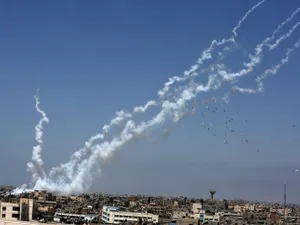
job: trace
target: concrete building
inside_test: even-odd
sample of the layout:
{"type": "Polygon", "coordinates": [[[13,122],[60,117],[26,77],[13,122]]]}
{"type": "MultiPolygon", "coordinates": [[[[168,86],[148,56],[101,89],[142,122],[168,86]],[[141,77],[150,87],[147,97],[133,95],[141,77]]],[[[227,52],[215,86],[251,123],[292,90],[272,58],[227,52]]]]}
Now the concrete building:
{"type": "MultiPolygon", "coordinates": [[[[11,221],[1,220],[0,218],[0,225],[43,225],[43,224],[45,225],[45,223],[41,223],[34,221],[28,222],[30,221],[11,221]]],[[[53,224],[53,223],[50,225],[59,225],[57,224],[53,224]]]]}
{"type": "Polygon", "coordinates": [[[0,205],[1,209],[0,213],[1,215],[1,219],[4,220],[12,221],[16,221],[20,219],[20,208],[18,203],[1,202],[0,205]]]}
{"type": "Polygon", "coordinates": [[[103,223],[118,224],[125,221],[130,222],[137,222],[140,220],[149,222],[158,223],[158,215],[151,214],[149,213],[131,212],[121,211],[120,208],[116,207],[103,206],[102,211],[102,217],[101,219],[103,223]]]}
{"type": "Polygon", "coordinates": [[[223,215],[220,213],[215,213],[209,212],[205,212],[205,210],[200,210],[199,217],[197,218],[201,223],[210,222],[220,222],[220,217],[223,215]]]}
{"type": "Polygon", "coordinates": [[[0,203],[0,212],[1,218],[2,220],[11,221],[19,221],[17,220],[26,221],[31,221],[33,216],[34,211],[33,207],[33,199],[21,198],[19,203],[1,202],[0,203]]]}
{"type": "Polygon", "coordinates": [[[19,202],[20,210],[20,220],[23,221],[31,221],[33,218],[34,212],[34,208],[33,199],[21,198],[20,199],[20,204],[19,202]]]}
{"type": "Polygon", "coordinates": [[[58,222],[59,223],[63,222],[63,220],[70,220],[70,221],[74,220],[74,221],[76,220],[89,221],[89,222],[98,217],[98,215],[92,215],[78,214],[64,213],[56,212],[54,216],[54,222],[58,222]]]}
{"type": "Polygon", "coordinates": [[[195,214],[199,214],[202,209],[202,207],[201,203],[193,203],[192,206],[192,213],[195,214]]]}

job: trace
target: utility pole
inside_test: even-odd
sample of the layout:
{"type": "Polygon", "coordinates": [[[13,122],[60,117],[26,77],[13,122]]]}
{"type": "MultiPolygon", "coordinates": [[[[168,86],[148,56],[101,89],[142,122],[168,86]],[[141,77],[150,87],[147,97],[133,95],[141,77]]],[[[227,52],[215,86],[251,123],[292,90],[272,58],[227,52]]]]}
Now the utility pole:
{"type": "Polygon", "coordinates": [[[287,184],[285,180],[284,187],[284,225],[286,221],[286,205],[287,191],[287,184]]]}

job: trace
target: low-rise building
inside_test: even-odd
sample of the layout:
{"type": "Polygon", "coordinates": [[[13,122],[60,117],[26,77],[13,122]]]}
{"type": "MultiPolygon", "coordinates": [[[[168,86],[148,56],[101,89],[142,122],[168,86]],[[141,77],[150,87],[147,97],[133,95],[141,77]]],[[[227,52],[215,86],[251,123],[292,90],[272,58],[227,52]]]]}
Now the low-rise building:
{"type": "Polygon", "coordinates": [[[83,221],[85,222],[86,221],[90,222],[99,217],[97,216],[99,215],[94,215],[86,214],[88,215],[82,214],[74,214],[68,213],[56,212],[54,216],[54,221],[59,223],[62,222],[66,221],[66,222],[83,221]]]}
{"type": "Polygon", "coordinates": [[[140,220],[149,222],[158,223],[158,215],[156,215],[149,213],[135,212],[131,212],[121,211],[120,208],[116,207],[103,206],[102,211],[102,217],[101,219],[103,223],[118,224],[119,224],[125,221],[130,222],[137,222],[140,220]]]}
{"type": "Polygon", "coordinates": [[[33,206],[33,199],[21,198],[19,203],[1,202],[0,203],[0,212],[1,218],[2,220],[11,221],[15,221],[19,220],[24,221],[31,221],[33,216],[34,211],[33,206]]]}
{"type": "Polygon", "coordinates": [[[199,219],[199,220],[201,223],[210,222],[219,222],[222,215],[221,213],[205,212],[205,210],[200,210],[199,219]]]}
{"type": "Polygon", "coordinates": [[[20,207],[18,203],[1,202],[0,204],[1,208],[0,215],[1,213],[1,219],[4,220],[12,221],[16,221],[20,219],[20,207]]]}

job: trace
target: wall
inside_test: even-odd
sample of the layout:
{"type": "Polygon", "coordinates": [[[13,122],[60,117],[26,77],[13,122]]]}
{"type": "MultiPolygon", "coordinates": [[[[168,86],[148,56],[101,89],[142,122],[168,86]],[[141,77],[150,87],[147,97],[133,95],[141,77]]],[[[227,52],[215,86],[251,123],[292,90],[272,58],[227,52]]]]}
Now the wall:
{"type": "MultiPolygon", "coordinates": [[[[45,225],[45,223],[32,222],[22,221],[12,221],[0,220],[0,225],[45,225]]],[[[53,224],[53,223],[50,225],[58,225],[58,224],[53,224]]],[[[60,223],[59,225],[62,225],[60,223]]]]}

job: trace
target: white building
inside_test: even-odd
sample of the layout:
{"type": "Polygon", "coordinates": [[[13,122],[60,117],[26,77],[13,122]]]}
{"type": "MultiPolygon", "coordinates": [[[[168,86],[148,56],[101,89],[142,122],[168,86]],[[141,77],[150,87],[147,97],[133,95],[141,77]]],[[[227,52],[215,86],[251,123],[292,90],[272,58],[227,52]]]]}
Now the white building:
{"type": "MultiPolygon", "coordinates": [[[[41,223],[34,221],[31,222],[27,221],[11,221],[1,220],[0,218],[0,225],[45,225],[45,223],[41,223]]],[[[50,225],[62,225],[60,224],[53,224],[53,223],[50,225]]]]}
{"type": "Polygon", "coordinates": [[[195,214],[199,214],[200,212],[201,209],[202,211],[202,207],[201,203],[193,203],[192,206],[192,213],[195,214]]]}
{"type": "Polygon", "coordinates": [[[1,202],[0,203],[0,215],[1,215],[0,219],[8,221],[19,221],[17,220],[26,221],[30,221],[32,220],[33,212],[33,199],[31,199],[21,198],[19,203],[1,202]]]}
{"type": "Polygon", "coordinates": [[[199,221],[203,223],[206,222],[219,222],[220,220],[221,215],[222,217],[222,213],[213,213],[205,212],[205,210],[200,210],[200,213],[198,218],[196,218],[201,220],[199,221]]]}
{"type": "Polygon", "coordinates": [[[206,211],[202,210],[202,206],[201,203],[194,203],[193,202],[191,211],[192,213],[190,217],[195,219],[199,219],[200,218],[200,214],[205,212],[206,211]]]}
{"type": "Polygon", "coordinates": [[[125,221],[132,222],[138,222],[140,218],[142,221],[146,221],[156,223],[158,223],[158,215],[151,214],[149,213],[131,212],[121,211],[119,208],[115,207],[103,206],[102,211],[102,222],[105,223],[118,224],[125,221]]]}
{"type": "Polygon", "coordinates": [[[20,208],[18,203],[0,202],[1,210],[0,208],[1,219],[4,220],[12,221],[16,221],[20,219],[20,208]]]}
{"type": "Polygon", "coordinates": [[[74,214],[68,213],[56,212],[54,216],[54,222],[60,223],[61,221],[61,219],[77,219],[91,221],[99,216],[97,215],[92,215],[88,214],[90,215],[80,214],[74,214]]]}

